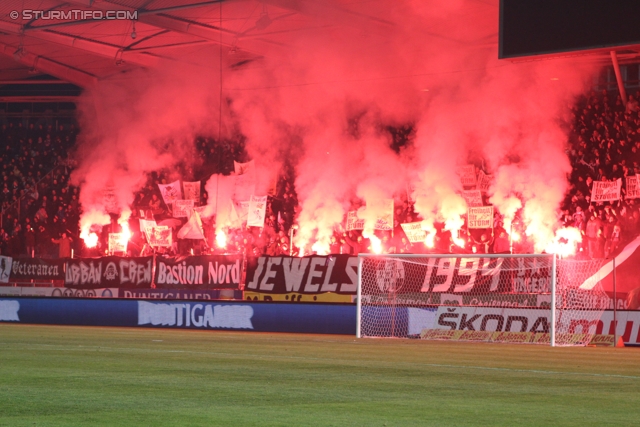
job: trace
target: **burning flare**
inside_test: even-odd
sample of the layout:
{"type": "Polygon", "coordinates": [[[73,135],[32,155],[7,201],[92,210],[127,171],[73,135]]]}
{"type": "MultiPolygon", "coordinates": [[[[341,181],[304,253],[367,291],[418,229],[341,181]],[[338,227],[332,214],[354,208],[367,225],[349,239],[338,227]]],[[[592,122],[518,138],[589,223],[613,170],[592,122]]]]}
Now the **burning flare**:
{"type": "Polygon", "coordinates": [[[459,237],[459,230],[456,230],[455,237],[454,236],[453,232],[452,235],[452,239],[455,245],[456,245],[459,247],[464,248],[466,243],[466,241],[462,238],[459,237]]]}
{"type": "Polygon", "coordinates": [[[87,248],[93,248],[97,246],[98,241],[98,237],[96,233],[92,231],[95,225],[99,227],[110,223],[110,216],[101,210],[91,209],[83,215],[80,221],[80,227],[81,231],[80,236],[84,241],[87,248]]]}
{"type": "Polygon", "coordinates": [[[319,241],[316,241],[312,246],[312,251],[319,255],[328,255],[330,251],[329,245],[323,243],[319,241]]]}
{"type": "Polygon", "coordinates": [[[434,247],[435,243],[435,232],[429,232],[426,236],[425,241],[424,243],[426,247],[431,249],[434,247]]]}
{"type": "Polygon", "coordinates": [[[87,248],[93,248],[97,246],[98,241],[98,237],[96,233],[92,232],[91,232],[87,229],[88,230],[83,230],[80,235],[80,236],[83,240],[87,248]]]}
{"type": "Polygon", "coordinates": [[[132,236],[129,226],[128,221],[132,211],[128,210],[122,213],[118,221],[118,222],[122,229],[122,231],[120,234],[120,244],[126,249],[129,241],[132,236]]]}
{"type": "Polygon", "coordinates": [[[431,249],[435,246],[435,242],[436,230],[433,224],[433,220],[423,220],[421,224],[421,228],[425,231],[426,235],[424,243],[426,247],[431,249]]]}
{"type": "Polygon", "coordinates": [[[382,243],[382,241],[376,236],[373,234],[367,237],[370,239],[371,245],[371,249],[373,253],[377,254],[381,254],[383,250],[382,243]]]}
{"type": "Polygon", "coordinates": [[[575,255],[578,243],[582,242],[582,236],[580,230],[574,227],[569,227],[563,228],[557,230],[553,240],[546,248],[546,252],[549,253],[555,254],[561,257],[566,257],[575,255]]]}
{"type": "Polygon", "coordinates": [[[219,229],[216,233],[216,245],[220,248],[226,248],[227,244],[227,237],[224,231],[219,229]]]}

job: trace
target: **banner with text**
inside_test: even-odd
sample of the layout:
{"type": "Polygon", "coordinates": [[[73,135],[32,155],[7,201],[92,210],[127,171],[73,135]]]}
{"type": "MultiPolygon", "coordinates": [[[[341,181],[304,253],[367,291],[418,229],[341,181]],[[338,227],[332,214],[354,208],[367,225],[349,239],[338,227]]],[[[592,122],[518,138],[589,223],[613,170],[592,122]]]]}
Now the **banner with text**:
{"type": "Polygon", "coordinates": [[[468,229],[478,229],[493,228],[493,206],[485,206],[483,207],[468,207],[468,229]]]}
{"type": "Polygon", "coordinates": [[[526,294],[528,299],[532,294],[549,292],[551,264],[548,259],[542,260],[534,258],[490,258],[472,257],[466,258],[454,257],[432,258],[421,258],[420,264],[411,264],[410,275],[406,270],[406,264],[398,260],[379,258],[365,258],[363,264],[363,276],[375,278],[375,284],[367,286],[368,297],[372,303],[389,303],[388,298],[396,298],[399,303],[419,300],[431,304],[444,303],[441,294],[450,294],[448,298],[452,301],[457,300],[460,305],[465,295],[471,295],[475,298],[486,297],[494,301],[499,294],[508,294],[512,300],[515,294],[526,294]]]}
{"type": "Polygon", "coordinates": [[[78,258],[65,260],[66,268],[64,283],[66,287],[85,289],[131,287],[147,288],[151,286],[152,280],[153,257],[134,257],[128,258],[111,256],[100,258],[78,258]]]}
{"type": "MultiPolygon", "coordinates": [[[[60,280],[64,279],[64,259],[58,259],[24,258],[13,258],[11,263],[7,264],[10,269],[10,281],[41,280],[60,280]]],[[[1,268],[0,270],[0,276],[2,276],[1,268]]]]}
{"type": "Polygon", "coordinates": [[[479,207],[483,206],[482,195],[481,190],[470,190],[468,191],[462,191],[461,194],[463,198],[464,198],[466,202],[468,207],[479,207]]]}
{"type": "Polygon", "coordinates": [[[376,202],[380,203],[379,204],[377,212],[381,215],[376,219],[376,224],[374,225],[374,229],[379,230],[392,230],[394,223],[394,199],[383,199],[376,202]]]}
{"type": "Polygon", "coordinates": [[[152,227],[148,236],[149,240],[148,241],[150,246],[155,247],[172,247],[172,230],[167,226],[158,226],[156,227],[152,227]]]}
{"type": "Polygon", "coordinates": [[[478,175],[477,184],[477,190],[478,190],[485,193],[489,190],[491,184],[492,178],[492,176],[486,174],[482,171],[480,171],[478,175]]]}
{"type": "Polygon", "coordinates": [[[108,238],[108,253],[113,254],[116,252],[121,252],[125,253],[127,250],[127,240],[126,236],[122,233],[109,233],[108,238]]]}
{"type": "Polygon", "coordinates": [[[357,213],[357,211],[349,211],[347,215],[346,229],[347,231],[356,230],[363,230],[364,228],[364,219],[359,219],[357,213]]]}
{"type": "MultiPolygon", "coordinates": [[[[534,294],[549,291],[550,262],[531,258],[474,258],[447,257],[443,258],[423,258],[421,264],[412,264],[410,277],[405,272],[405,264],[400,261],[378,258],[364,259],[364,275],[376,278],[377,287],[369,287],[368,292],[372,302],[391,297],[388,289],[396,289],[393,298],[415,300],[414,299],[440,301],[440,294],[447,293],[461,298],[470,292],[486,295],[490,299],[496,295],[508,293],[510,298],[515,294],[522,294],[529,298],[534,294]]],[[[356,295],[358,258],[347,255],[292,257],[270,257],[248,258],[245,291],[280,294],[289,293],[307,294],[327,292],[356,295]]]]}
{"type": "Polygon", "coordinates": [[[197,204],[201,203],[200,202],[201,185],[200,181],[190,182],[185,181],[181,184],[183,184],[184,199],[187,200],[193,200],[197,204]]]}
{"type": "Polygon", "coordinates": [[[426,233],[422,226],[422,222],[415,222],[411,223],[406,223],[400,224],[409,242],[414,243],[420,243],[425,242],[426,238],[426,233]]]}
{"type": "Polygon", "coordinates": [[[638,179],[639,175],[635,175],[631,176],[626,176],[626,199],[631,199],[640,198],[640,187],[638,184],[639,180],[638,179]]]}
{"type": "Polygon", "coordinates": [[[476,186],[477,180],[476,182],[475,165],[465,165],[459,167],[457,172],[460,177],[461,184],[465,187],[471,187],[476,186]]]}
{"type": "Polygon", "coordinates": [[[252,195],[249,202],[247,226],[264,227],[265,216],[266,214],[267,196],[258,197],[252,195]]]}
{"type": "Polygon", "coordinates": [[[185,218],[189,217],[190,213],[194,207],[194,200],[188,199],[190,200],[175,200],[173,206],[173,217],[178,218],[185,218]]]}
{"type": "Polygon", "coordinates": [[[607,201],[616,201],[620,199],[620,195],[622,180],[618,179],[614,181],[594,181],[592,187],[591,198],[591,202],[595,203],[607,201]]]}
{"type": "Polygon", "coordinates": [[[159,257],[156,262],[155,283],[158,288],[168,288],[172,289],[189,288],[224,289],[238,289],[240,284],[242,269],[242,256],[213,256],[192,256],[181,259],[159,257]]]}
{"type": "Polygon", "coordinates": [[[248,259],[245,290],[266,293],[274,293],[278,294],[294,292],[304,294],[331,292],[355,295],[357,288],[357,279],[358,258],[347,255],[333,255],[331,256],[292,257],[272,257],[264,256],[248,259]]]}
{"type": "Polygon", "coordinates": [[[163,199],[166,205],[170,206],[174,201],[182,199],[182,192],[179,179],[169,184],[158,184],[159,189],[161,193],[163,199]]]}

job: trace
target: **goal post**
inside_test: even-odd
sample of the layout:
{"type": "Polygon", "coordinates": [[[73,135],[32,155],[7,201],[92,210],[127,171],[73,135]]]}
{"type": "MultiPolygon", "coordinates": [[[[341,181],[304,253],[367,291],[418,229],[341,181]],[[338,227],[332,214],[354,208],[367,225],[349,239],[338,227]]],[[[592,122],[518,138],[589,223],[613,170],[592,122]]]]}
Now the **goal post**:
{"type": "Polygon", "coordinates": [[[557,330],[556,326],[557,316],[557,258],[555,254],[553,254],[552,259],[551,279],[549,288],[550,296],[550,346],[552,347],[556,346],[556,336],[557,330]]]}
{"type": "Polygon", "coordinates": [[[563,260],[549,254],[496,255],[492,254],[436,255],[413,254],[387,255],[360,254],[358,273],[356,337],[382,337],[544,344],[549,345],[587,345],[598,331],[600,318],[609,301],[601,286],[599,276],[604,260],[579,261],[563,260]]]}

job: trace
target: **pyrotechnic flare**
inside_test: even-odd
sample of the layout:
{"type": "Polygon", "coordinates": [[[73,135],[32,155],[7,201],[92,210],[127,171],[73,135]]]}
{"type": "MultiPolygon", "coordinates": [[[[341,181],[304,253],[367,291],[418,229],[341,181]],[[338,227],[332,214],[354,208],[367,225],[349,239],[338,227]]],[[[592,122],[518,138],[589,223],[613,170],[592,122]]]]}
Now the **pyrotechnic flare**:
{"type": "Polygon", "coordinates": [[[425,242],[424,243],[427,248],[431,249],[434,247],[435,243],[435,232],[431,233],[428,233],[426,236],[425,242]]]}
{"type": "Polygon", "coordinates": [[[499,211],[503,217],[503,227],[510,235],[512,232],[512,224],[516,214],[519,209],[522,208],[522,203],[520,199],[514,195],[508,193],[512,179],[509,174],[515,172],[507,167],[504,167],[499,170],[498,176],[496,177],[495,186],[496,190],[491,197],[490,201],[499,211]]]}
{"type": "Polygon", "coordinates": [[[563,258],[570,256],[575,255],[578,243],[582,242],[582,235],[579,229],[574,227],[567,227],[558,229],[552,242],[547,246],[546,251],[548,253],[554,253],[563,258]]]}
{"type": "Polygon", "coordinates": [[[330,246],[327,242],[326,244],[320,241],[316,241],[311,247],[312,251],[319,255],[328,255],[330,251],[330,246]]]}
{"type": "Polygon", "coordinates": [[[370,246],[373,253],[377,254],[381,254],[383,250],[382,240],[378,238],[375,234],[367,235],[366,236],[363,232],[363,237],[368,238],[370,241],[370,246]]]}
{"type": "Polygon", "coordinates": [[[86,247],[89,248],[93,248],[97,246],[98,241],[98,237],[96,233],[87,231],[82,231],[80,235],[84,242],[86,247]]]}
{"type": "Polygon", "coordinates": [[[459,232],[460,231],[456,230],[455,235],[452,231],[452,239],[455,245],[456,245],[461,248],[464,248],[466,244],[466,241],[462,238],[459,236],[459,232]]]}
{"type": "Polygon", "coordinates": [[[83,214],[80,220],[80,236],[84,241],[87,248],[92,248],[96,246],[98,242],[98,237],[96,233],[92,231],[92,228],[97,227],[101,227],[110,223],[111,219],[110,216],[101,210],[91,209],[89,211],[83,214]]]}
{"type": "Polygon", "coordinates": [[[118,224],[121,226],[122,230],[120,234],[121,235],[119,243],[126,249],[129,241],[132,236],[129,226],[128,222],[131,215],[131,210],[127,209],[122,212],[118,220],[118,224]]]}
{"type": "Polygon", "coordinates": [[[223,229],[221,229],[216,232],[216,245],[220,248],[224,249],[227,245],[227,236],[223,229]]]}
{"type": "Polygon", "coordinates": [[[457,178],[454,173],[447,174],[445,173],[439,174],[435,164],[432,169],[423,172],[415,194],[416,201],[415,206],[416,211],[426,219],[423,222],[423,229],[428,228],[435,238],[435,228],[433,225],[436,220],[444,221],[443,229],[451,232],[452,240],[459,246],[464,247],[464,243],[456,240],[460,229],[464,224],[463,216],[467,213],[467,206],[465,200],[459,195],[455,193],[457,185],[459,188],[459,181],[455,181],[457,178]],[[453,180],[449,183],[445,182],[447,176],[453,180]]]}
{"type": "Polygon", "coordinates": [[[421,229],[425,231],[426,235],[424,244],[428,248],[433,248],[435,244],[436,230],[433,223],[433,219],[429,218],[421,222],[421,229]]]}

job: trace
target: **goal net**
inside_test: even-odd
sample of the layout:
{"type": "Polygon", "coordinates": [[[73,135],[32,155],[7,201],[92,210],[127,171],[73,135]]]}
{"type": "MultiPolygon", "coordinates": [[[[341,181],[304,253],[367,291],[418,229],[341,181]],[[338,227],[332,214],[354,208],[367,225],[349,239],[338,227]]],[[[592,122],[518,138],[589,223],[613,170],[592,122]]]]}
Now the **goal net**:
{"type": "Polygon", "coordinates": [[[587,345],[598,330],[600,317],[610,302],[601,285],[599,276],[604,260],[577,261],[556,259],[553,255],[360,255],[357,306],[357,337],[386,337],[541,344],[552,345],[587,345]]]}

